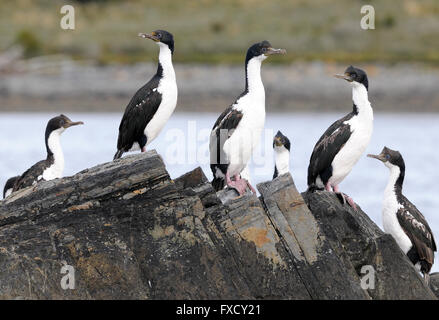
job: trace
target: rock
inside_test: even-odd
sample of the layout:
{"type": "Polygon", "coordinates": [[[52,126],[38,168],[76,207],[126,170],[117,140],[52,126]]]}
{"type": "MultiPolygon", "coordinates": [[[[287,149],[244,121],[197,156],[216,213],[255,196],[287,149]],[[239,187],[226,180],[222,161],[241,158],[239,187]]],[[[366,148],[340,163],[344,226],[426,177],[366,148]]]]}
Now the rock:
{"type": "Polygon", "coordinates": [[[438,299],[439,297],[439,272],[435,272],[437,273],[430,274],[430,287],[433,292],[436,296],[438,299]]]}
{"type": "Polygon", "coordinates": [[[342,206],[335,196],[322,192],[300,195],[289,174],[259,185],[260,199],[250,192],[239,198],[232,189],[215,193],[200,167],[172,181],[160,156],[155,151],[129,156],[85,170],[73,176],[42,183],[13,194],[0,204],[0,298],[5,299],[395,299],[435,299],[434,295],[390,236],[383,234],[361,210],[354,212],[349,206],[342,206]],[[376,271],[376,289],[363,289],[361,267],[370,264],[376,271]],[[74,273],[74,289],[63,289],[61,282],[74,273]]]}

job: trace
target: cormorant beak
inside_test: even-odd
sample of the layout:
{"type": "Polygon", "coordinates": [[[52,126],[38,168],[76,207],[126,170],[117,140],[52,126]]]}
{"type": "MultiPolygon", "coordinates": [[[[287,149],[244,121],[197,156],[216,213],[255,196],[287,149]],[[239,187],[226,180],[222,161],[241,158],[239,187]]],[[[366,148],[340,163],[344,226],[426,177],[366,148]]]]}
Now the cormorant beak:
{"type": "Polygon", "coordinates": [[[149,39],[154,40],[152,41],[158,42],[161,40],[157,37],[155,32],[150,33],[152,34],[143,33],[139,33],[138,36],[142,38],[149,39]]]}
{"type": "Polygon", "coordinates": [[[65,123],[63,127],[66,128],[68,128],[72,126],[81,125],[85,124],[81,121],[76,122],[68,121],[66,122],[65,123]]]}
{"type": "Polygon", "coordinates": [[[372,154],[368,154],[367,157],[374,158],[379,160],[383,162],[386,162],[387,160],[384,154],[380,153],[382,154],[376,155],[372,154]]]}
{"type": "Polygon", "coordinates": [[[347,81],[352,82],[353,80],[348,73],[344,73],[346,74],[341,75],[343,74],[337,74],[333,76],[340,79],[343,79],[347,81]]]}
{"type": "Polygon", "coordinates": [[[284,49],[277,49],[269,47],[265,53],[266,56],[280,54],[286,54],[286,50],[284,49]]]}

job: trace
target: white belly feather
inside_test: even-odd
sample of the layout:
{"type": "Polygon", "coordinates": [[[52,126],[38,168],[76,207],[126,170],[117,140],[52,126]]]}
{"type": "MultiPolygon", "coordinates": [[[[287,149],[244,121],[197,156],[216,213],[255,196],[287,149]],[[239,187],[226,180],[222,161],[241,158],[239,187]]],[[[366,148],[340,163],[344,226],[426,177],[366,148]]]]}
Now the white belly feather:
{"type": "MultiPolygon", "coordinates": [[[[246,167],[254,151],[259,144],[261,136],[265,123],[265,103],[263,98],[252,99],[255,103],[248,103],[245,99],[242,104],[251,106],[252,110],[248,109],[247,110],[243,109],[243,117],[232,135],[224,144],[223,149],[226,155],[229,164],[228,171],[231,176],[238,174],[246,167]]],[[[252,97],[248,97],[250,101],[252,97]]]]}
{"type": "Polygon", "coordinates": [[[332,168],[333,170],[332,175],[329,181],[332,185],[339,185],[350,172],[368,146],[372,135],[373,127],[373,119],[362,119],[359,115],[346,122],[350,125],[353,131],[349,139],[340,151],[335,157],[332,163],[332,168]]]}
{"type": "Polygon", "coordinates": [[[161,131],[167,122],[174,111],[177,103],[177,97],[178,93],[176,84],[175,79],[167,79],[163,78],[160,82],[157,90],[162,96],[161,104],[156,112],[150,121],[145,128],[145,134],[147,137],[147,145],[155,139],[161,131]]]}
{"type": "Polygon", "coordinates": [[[396,241],[398,245],[406,255],[411,248],[412,244],[410,240],[400,225],[396,213],[402,206],[398,204],[396,196],[393,190],[386,190],[383,203],[383,212],[382,210],[383,218],[383,227],[385,232],[391,234],[396,241]]]}

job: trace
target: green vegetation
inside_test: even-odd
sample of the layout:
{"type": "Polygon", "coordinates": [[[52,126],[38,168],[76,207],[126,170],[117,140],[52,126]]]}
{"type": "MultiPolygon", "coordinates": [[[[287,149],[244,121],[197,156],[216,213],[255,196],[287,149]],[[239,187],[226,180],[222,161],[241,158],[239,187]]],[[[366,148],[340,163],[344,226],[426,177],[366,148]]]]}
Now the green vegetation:
{"type": "Polygon", "coordinates": [[[63,53],[78,59],[91,59],[103,64],[116,62],[129,63],[148,60],[155,56],[157,48],[137,37],[137,32],[147,32],[160,28],[170,30],[176,36],[176,47],[175,60],[181,62],[224,63],[242,62],[244,49],[250,44],[263,39],[269,39],[274,46],[286,48],[289,54],[272,60],[280,63],[300,59],[355,63],[360,61],[393,63],[403,61],[413,61],[439,65],[439,0],[385,0],[377,1],[341,0],[337,1],[321,0],[221,0],[177,1],[171,0],[85,1],[68,2],[48,0],[7,0],[0,2],[0,51],[4,50],[16,43],[23,46],[27,57],[44,54],[63,53]],[[60,27],[60,9],[63,4],[72,4],[75,8],[77,29],[64,31],[60,27]],[[363,4],[373,4],[376,14],[376,29],[365,31],[360,28],[361,14],[360,9],[363,4]]]}

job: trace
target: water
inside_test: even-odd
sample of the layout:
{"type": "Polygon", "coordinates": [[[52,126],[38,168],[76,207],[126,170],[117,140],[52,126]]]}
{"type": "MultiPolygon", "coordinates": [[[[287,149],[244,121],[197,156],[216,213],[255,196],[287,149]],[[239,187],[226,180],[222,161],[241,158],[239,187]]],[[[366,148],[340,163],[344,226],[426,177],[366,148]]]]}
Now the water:
{"type": "MultiPolygon", "coordinates": [[[[429,222],[435,236],[439,241],[439,196],[435,186],[439,178],[437,167],[439,160],[439,153],[436,148],[439,144],[438,114],[375,114],[374,133],[366,153],[379,153],[384,145],[401,152],[406,162],[406,176],[404,186],[404,193],[420,210],[429,222]]],[[[291,173],[300,192],[306,189],[307,166],[314,144],[323,132],[332,122],[341,117],[342,113],[315,114],[309,113],[292,113],[290,114],[267,114],[266,127],[259,150],[254,153],[254,161],[249,165],[253,184],[272,179],[274,164],[272,150],[272,137],[279,129],[292,141],[291,173]]],[[[177,113],[173,115],[160,136],[148,148],[155,149],[163,156],[172,179],[200,165],[208,178],[212,178],[208,162],[208,137],[210,130],[218,115],[214,114],[177,113]]],[[[81,120],[85,122],[84,126],[70,128],[62,135],[62,142],[65,158],[65,175],[72,175],[81,170],[111,160],[115,152],[118,130],[121,114],[111,113],[69,113],[68,116],[74,121],[81,120]]],[[[2,113],[0,117],[0,181],[1,189],[8,178],[21,173],[37,161],[45,158],[44,133],[47,120],[55,114],[34,113],[2,113]]],[[[341,190],[350,195],[372,219],[381,227],[381,204],[383,193],[388,177],[388,169],[379,161],[363,156],[346,179],[340,185],[341,190]]],[[[439,261],[432,269],[439,272],[439,261]]]]}

